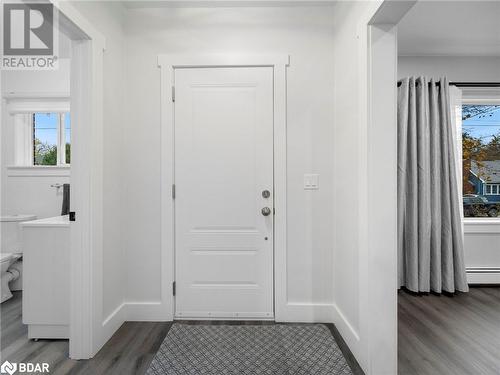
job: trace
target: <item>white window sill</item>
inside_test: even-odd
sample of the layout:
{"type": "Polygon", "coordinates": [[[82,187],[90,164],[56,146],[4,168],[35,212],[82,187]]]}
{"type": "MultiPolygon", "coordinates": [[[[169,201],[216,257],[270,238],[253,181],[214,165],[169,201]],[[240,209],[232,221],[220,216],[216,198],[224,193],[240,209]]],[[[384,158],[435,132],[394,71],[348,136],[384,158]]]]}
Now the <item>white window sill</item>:
{"type": "Polygon", "coordinates": [[[463,218],[464,230],[464,234],[478,234],[482,233],[491,234],[496,234],[496,233],[500,234],[500,217],[495,218],[463,218]]]}
{"type": "Polygon", "coordinates": [[[7,166],[7,176],[10,177],[70,177],[70,165],[66,166],[7,166]]]}

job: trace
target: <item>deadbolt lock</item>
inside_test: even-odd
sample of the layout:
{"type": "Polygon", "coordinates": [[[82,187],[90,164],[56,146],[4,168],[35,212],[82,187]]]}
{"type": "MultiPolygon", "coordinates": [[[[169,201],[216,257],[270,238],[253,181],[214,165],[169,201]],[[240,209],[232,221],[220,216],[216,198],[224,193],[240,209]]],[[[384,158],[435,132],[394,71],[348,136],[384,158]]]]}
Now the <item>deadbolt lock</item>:
{"type": "Polygon", "coordinates": [[[262,193],[262,197],[265,198],[269,198],[271,194],[269,190],[263,190],[262,193]]]}

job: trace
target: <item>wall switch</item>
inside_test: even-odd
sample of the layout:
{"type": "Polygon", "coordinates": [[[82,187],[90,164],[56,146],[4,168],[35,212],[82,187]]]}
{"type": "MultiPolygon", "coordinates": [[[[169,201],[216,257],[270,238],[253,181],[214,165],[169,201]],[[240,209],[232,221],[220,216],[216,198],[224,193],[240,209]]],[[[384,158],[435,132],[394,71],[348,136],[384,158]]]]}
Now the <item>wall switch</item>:
{"type": "Polygon", "coordinates": [[[318,190],[319,188],[319,174],[304,174],[304,189],[307,190],[318,190]]]}

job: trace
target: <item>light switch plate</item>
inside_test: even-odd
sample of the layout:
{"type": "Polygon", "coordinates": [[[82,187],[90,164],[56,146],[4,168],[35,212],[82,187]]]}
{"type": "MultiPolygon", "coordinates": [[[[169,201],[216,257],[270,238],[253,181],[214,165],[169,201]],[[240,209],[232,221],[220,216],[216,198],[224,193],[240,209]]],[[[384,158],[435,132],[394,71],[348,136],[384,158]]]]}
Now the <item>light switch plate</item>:
{"type": "Polygon", "coordinates": [[[319,174],[304,174],[304,189],[307,190],[318,190],[319,188],[319,174]]]}

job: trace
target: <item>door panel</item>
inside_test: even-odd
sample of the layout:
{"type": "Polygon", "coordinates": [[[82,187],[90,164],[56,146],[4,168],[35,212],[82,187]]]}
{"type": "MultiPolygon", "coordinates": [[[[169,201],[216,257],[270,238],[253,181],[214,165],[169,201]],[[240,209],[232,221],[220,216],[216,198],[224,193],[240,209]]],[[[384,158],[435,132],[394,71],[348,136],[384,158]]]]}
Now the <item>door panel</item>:
{"type": "Polygon", "coordinates": [[[272,190],[273,184],[273,68],[192,68],[175,70],[175,173],[176,195],[175,199],[176,251],[176,317],[235,318],[273,318],[273,215],[264,216],[261,212],[263,207],[273,208],[272,190]],[[262,190],[269,190],[272,195],[267,198],[263,197],[262,190]]]}

